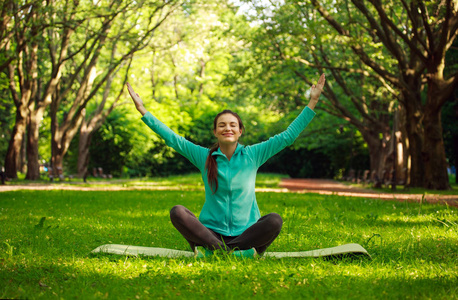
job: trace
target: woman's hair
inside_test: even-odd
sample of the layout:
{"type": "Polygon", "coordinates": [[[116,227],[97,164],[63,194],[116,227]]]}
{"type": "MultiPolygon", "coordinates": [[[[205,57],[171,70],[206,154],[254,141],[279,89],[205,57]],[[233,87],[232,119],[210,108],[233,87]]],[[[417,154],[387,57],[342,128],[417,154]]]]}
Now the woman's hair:
{"type": "MultiPolygon", "coordinates": [[[[215,158],[212,154],[217,150],[219,146],[218,142],[211,147],[206,161],[205,168],[207,171],[207,179],[213,193],[213,194],[217,192],[218,186],[217,173],[218,175],[217,167],[217,163],[215,158]]],[[[219,117],[225,114],[230,114],[237,118],[240,130],[244,130],[244,126],[242,121],[238,114],[230,110],[224,110],[215,116],[213,123],[213,130],[216,130],[217,126],[217,122],[219,117]]]]}

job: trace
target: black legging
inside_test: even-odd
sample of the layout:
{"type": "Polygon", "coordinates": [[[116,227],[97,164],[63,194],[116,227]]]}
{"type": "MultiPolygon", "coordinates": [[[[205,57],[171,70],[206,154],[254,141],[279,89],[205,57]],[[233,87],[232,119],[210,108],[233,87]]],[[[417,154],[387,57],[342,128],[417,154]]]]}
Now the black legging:
{"type": "Polygon", "coordinates": [[[241,235],[233,237],[223,236],[204,226],[190,210],[180,204],[172,208],[170,212],[170,216],[172,223],[175,227],[189,243],[193,252],[196,246],[202,246],[211,250],[216,249],[224,249],[228,250],[235,249],[243,250],[250,249],[254,247],[259,254],[263,253],[279,234],[283,223],[281,216],[275,213],[268,214],[262,217],[254,224],[245,230],[241,235]]]}

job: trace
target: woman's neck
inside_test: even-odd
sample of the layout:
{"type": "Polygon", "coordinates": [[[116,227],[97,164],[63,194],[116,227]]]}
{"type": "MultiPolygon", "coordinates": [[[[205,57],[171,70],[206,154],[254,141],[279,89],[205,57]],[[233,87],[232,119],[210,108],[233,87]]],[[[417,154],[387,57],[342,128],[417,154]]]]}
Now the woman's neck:
{"type": "Polygon", "coordinates": [[[226,156],[229,161],[233,155],[234,154],[237,147],[238,143],[231,143],[229,144],[220,144],[219,147],[222,153],[226,156]]]}

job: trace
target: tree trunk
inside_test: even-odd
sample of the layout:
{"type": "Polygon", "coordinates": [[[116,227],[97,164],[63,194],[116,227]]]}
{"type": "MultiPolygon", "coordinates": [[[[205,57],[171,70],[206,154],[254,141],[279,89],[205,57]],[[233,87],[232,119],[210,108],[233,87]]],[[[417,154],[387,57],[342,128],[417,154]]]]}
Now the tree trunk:
{"type": "Polygon", "coordinates": [[[52,153],[51,160],[51,166],[53,174],[58,175],[59,175],[64,172],[63,171],[63,159],[64,155],[62,149],[59,144],[59,143],[55,141],[54,137],[52,137],[51,144],[51,149],[52,153]]]}
{"type": "MultiPolygon", "coordinates": [[[[64,128],[58,127],[55,132],[52,136],[51,149],[52,147],[52,160],[51,158],[53,170],[54,171],[56,170],[60,172],[54,174],[61,174],[63,171],[63,159],[69,148],[71,142],[73,138],[76,134],[78,130],[81,120],[76,122],[75,127],[65,129],[67,128],[64,127],[68,127],[68,123],[63,125],[64,128]],[[61,169],[55,169],[59,167],[61,169]]],[[[51,121],[56,123],[56,120],[51,121]]],[[[82,117],[78,117],[79,119],[82,117]]]]}
{"type": "Polygon", "coordinates": [[[455,134],[453,137],[453,151],[455,159],[455,166],[454,164],[455,170],[455,183],[458,184],[458,171],[457,173],[458,167],[458,134],[455,134]]]}
{"type": "Polygon", "coordinates": [[[402,108],[405,117],[404,122],[401,122],[400,126],[403,126],[406,133],[406,145],[410,163],[409,178],[410,182],[409,186],[416,187],[423,187],[424,185],[425,171],[422,157],[423,141],[423,128],[422,123],[423,117],[423,110],[421,102],[421,78],[412,76],[406,76],[405,81],[410,88],[410,89],[401,91],[402,99],[402,108]]]}
{"type": "Polygon", "coordinates": [[[24,133],[22,140],[22,144],[19,157],[18,158],[17,167],[18,165],[18,171],[22,173],[26,173],[27,171],[26,154],[27,148],[26,137],[26,133],[24,133]]]}
{"type": "Polygon", "coordinates": [[[39,136],[39,128],[44,112],[44,107],[41,107],[36,110],[31,110],[28,120],[27,151],[27,172],[26,179],[31,180],[36,180],[40,178],[40,172],[39,165],[40,167],[39,158],[38,144],[39,136]]]}
{"type": "MultiPolygon", "coordinates": [[[[363,137],[368,146],[370,159],[371,174],[375,172],[376,178],[371,178],[381,181],[384,179],[385,175],[389,174],[393,168],[393,150],[392,133],[389,128],[385,128],[385,132],[367,132],[364,130],[359,129],[363,137]],[[383,138],[381,140],[378,134],[382,134],[383,138]]],[[[396,161],[396,169],[398,175],[400,170],[406,168],[406,161],[398,158],[396,161]]],[[[400,179],[397,175],[397,181],[399,182],[405,176],[400,176],[400,179]]],[[[396,153],[400,154],[400,150],[396,153]]]]}
{"type": "Polygon", "coordinates": [[[91,142],[93,131],[85,130],[82,125],[79,137],[78,156],[77,169],[78,177],[82,178],[86,175],[89,162],[89,147],[91,142]]]}
{"type": "Polygon", "coordinates": [[[25,131],[26,131],[27,115],[27,109],[25,105],[19,105],[16,110],[16,118],[9,144],[6,156],[5,157],[5,173],[8,178],[17,178],[18,164],[21,149],[25,131]]]}
{"type": "MultiPolygon", "coordinates": [[[[419,124],[414,121],[417,118],[414,113],[408,112],[406,115],[406,127],[408,146],[408,150],[410,162],[411,163],[409,175],[410,179],[410,186],[415,187],[423,187],[424,183],[425,168],[422,162],[422,143],[423,145],[422,136],[422,129],[417,126],[419,124]]],[[[421,113],[418,110],[417,113],[421,113]]]]}
{"type": "Polygon", "coordinates": [[[447,164],[443,139],[442,134],[441,114],[440,110],[436,111],[425,110],[424,125],[424,148],[422,153],[423,161],[425,168],[425,176],[424,187],[429,189],[442,190],[450,189],[447,171],[447,164]]]}
{"type": "MultiPolygon", "coordinates": [[[[444,144],[442,135],[441,112],[442,105],[437,104],[442,95],[439,93],[435,94],[428,91],[428,98],[424,107],[421,102],[420,88],[416,89],[418,85],[410,83],[411,90],[403,92],[404,102],[403,100],[406,116],[405,128],[408,139],[407,145],[411,163],[410,174],[410,186],[442,190],[450,188],[448,180],[447,167],[444,144]],[[419,92],[412,93],[415,89],[419,92]]],[[[430,81],[427,89],[434,89],[430,81]]]]}
{"type": "MultiPolygon", "coordinates": [[[[452,135],[452,151],[454,159],[455,175],[455,183],[458,184],[458,139],[458,132],[454,131],[456,132],[452,135]]],[[[455,102],[455,116],[457,120],[458,118],[458,102],[455,102]]],[[[455,95],[458,95],[458,92],[455,92],[455,95]]]]}
{"type": "Polygon", "coordinates": [[[445,102],[450,99],[454,92],[454,84],[447,83],[442,74],[443,70],[442,64],[438,63],[436,67],[431,70],[427,78],[428,82],[427,99],[424,111],[424,118],[423,122],[424,130],[424,138],[423,161],[425,165],[426,174],[425,178],[424,187],[430,189],[443,190],[450,189],[450,187],[447,170],[447,161],[445,151],[443,136],[443,130],[441,120],[441,111],[445,102]]]}
{"type": "Polygon", "coordinates": [[[385,170],[388,157],[388,153],[387,152],[388,148],[386,147],[381,147],[381,145],[370,145],[368,144],[370,160],[371,176],[372,179],[376,181],[378,181],[382,179],[383,174],[383,170],[385,170]],[[375,173],[375,177],[372,178],[372,173],[375,173]]]}

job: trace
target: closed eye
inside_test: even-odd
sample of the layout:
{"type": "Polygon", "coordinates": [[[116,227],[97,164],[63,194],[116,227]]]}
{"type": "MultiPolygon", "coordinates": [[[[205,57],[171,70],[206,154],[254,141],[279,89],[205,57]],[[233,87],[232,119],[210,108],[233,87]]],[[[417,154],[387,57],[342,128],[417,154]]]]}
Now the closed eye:
{"type": "MultiPolygon", "coordinates": [[[[238,123],[237,123],[233,122],[235,123],[230,123],[230,126],[233,127],[237,127],[238,125],[238,123]]],[[[218,127],[224,127],[227,125],[224,123],[220,123],[219,122],[218,127]]]]}

